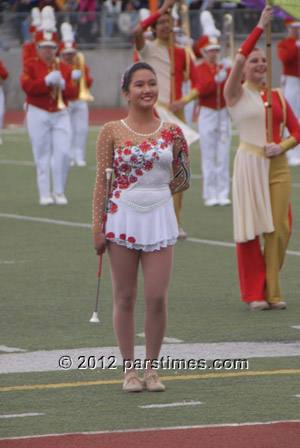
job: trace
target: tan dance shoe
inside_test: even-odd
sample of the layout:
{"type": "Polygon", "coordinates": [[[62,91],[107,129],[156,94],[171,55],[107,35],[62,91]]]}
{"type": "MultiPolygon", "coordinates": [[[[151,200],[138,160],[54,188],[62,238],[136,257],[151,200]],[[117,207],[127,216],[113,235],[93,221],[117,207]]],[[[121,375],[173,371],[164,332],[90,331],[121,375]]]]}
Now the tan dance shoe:
{"type": "Polygon", "coordinates": [[[158,375],[153,371],[148,371],[150,372],[145,372],[144,379],[144,384],[147,390],[151,392],[161,392],[165,391],[165,387],[161,381],[159,379],[158,375]]]}
{"type": "Polygon", "coordinates": [[[248,306],[251,311],[268,310],[270,309],[270,306],[266,301],[262,300],[260,301],[258,301],[248,302],[248,306]]]}
{"type": "Polygon", "coordinates": [[[271,310],[285,310],[287,307],[285,302],[283,301],[279,301],[281,302],[274,303],[270,303],[269,305],[271,310]]]}
{"type": "Polygon", "coordinates": [[[185,239],[187,238],[187,234],[183,229],[181,226],[178,231],[179,231],[178,238],[181,239],[185,239]]]}
{"type": "Polygon", "coordinates": [[[125,379],[123,385],[123,390],[127,392],[142,392],[143,388],[142,383],[139,378],[137,372],[132,372],[125,376],[125,379]]]}

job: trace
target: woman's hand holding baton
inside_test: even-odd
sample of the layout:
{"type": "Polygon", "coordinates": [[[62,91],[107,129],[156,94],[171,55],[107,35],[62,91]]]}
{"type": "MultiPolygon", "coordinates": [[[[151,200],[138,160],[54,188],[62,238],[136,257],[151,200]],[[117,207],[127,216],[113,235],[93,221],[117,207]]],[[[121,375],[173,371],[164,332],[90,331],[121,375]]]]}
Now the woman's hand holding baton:
{"type": "Polygon", "coordinates": [[[105,234],[107,215],[108,200],[110,192],[111,178],[113,170],[112,168],[105,169],[106,177],[106,184],[105,207],[105,214],[103,220],[102,229],[102,233],[94,234],[94,244],[96,251],[99,256],[98,277],[96,297],[95,305],[95,309],[91,318],[89,322],[96,322],[96,323],[100,322],[98,315],[98,300],[99,296],[100,282],[102,267],[102,262],[103,254],[106,249],[106,239],[105,234]]]}

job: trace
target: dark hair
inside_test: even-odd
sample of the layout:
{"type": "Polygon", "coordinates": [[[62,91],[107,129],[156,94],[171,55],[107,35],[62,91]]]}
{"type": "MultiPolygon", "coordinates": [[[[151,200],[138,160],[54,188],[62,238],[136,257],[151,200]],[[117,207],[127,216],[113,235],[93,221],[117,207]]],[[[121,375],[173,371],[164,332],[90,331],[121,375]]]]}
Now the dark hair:
{"type": "Polygon", "coordinates": [[[156,74],[154,70],[148,63],[144,62],[137,62],[128,67],[124,72],[122,76],[121,84],[121,88],[122,90],[127,92],[129,91],[129,87],[132,77],[135,72],[139,70],[144,69],[151,71],[155,76],[156,78],[156,74]]]}
{"type": "MultiPolygon", "coordinates": [[[[159,19],[161,16],[159,17],[158,17],[156,21],[151,25],[151,30],[155,38],[156,38],[156,29],[157,23],[159,19]]],[[[170,12],[167,11],[163,13],[162,16],[164,15],[166,15],[170,16],[170,12]]]]}

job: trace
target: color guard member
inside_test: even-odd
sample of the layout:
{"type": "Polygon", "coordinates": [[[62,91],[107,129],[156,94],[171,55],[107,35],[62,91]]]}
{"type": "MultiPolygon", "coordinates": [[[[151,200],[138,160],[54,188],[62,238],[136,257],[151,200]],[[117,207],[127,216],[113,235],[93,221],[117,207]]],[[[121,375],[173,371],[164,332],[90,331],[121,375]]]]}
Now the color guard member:
{"type": "MultiPolygon", "coordinates": [[[[154,13],[137,25],[133,32],[136,48],[138,52],[140,60],[145,61],[153,67],[157,75],[159,91],[158,101],[155,106],[156,111],[160,118],[169,121],[173,121],[177,119],[177,124],[181,127],[188,142],[191,143],[198,140],[198,134],[184,124],[184,105],[197,98],[199,94],[197,88],[192,89],[191,92],[184,96],[182,94],[182,83],[188,79],[192,80],[194,87],[198,84],[196,70],[193,61],[188,52],[178,46],[174,45],[174,61],[175,83],[174,102],[172,97],[171,54],[170,39],[171,33],[170,22],[170,15],[167,10],[174,5],[175,0],[165,0],[162,6],[154,13]],[[144,32],[150,26],[155,38],[152,42],[145,39],[144,32]],[[166,119],[166,114],[168,110],[176,114],[171,120],[170,113],[167,120],[166,119]]],[[[179,229],[179,238],[185,238],[187,236],[182,227],[181,220],[181,210],[183,193],[181,192],[173,196],[175,211],[179,229]]]]}

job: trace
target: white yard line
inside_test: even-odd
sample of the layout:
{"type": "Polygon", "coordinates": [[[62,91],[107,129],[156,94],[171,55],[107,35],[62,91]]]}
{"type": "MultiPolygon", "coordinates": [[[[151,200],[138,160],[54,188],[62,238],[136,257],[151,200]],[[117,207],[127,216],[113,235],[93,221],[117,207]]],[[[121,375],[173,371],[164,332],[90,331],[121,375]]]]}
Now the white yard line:
{"type": "Polygon", "coordinates": [[[25,216],[10,214],[0,213],[0,218],[6,218],[20,220],[30,221],[42,223],[53,224],[67,226],[75,227],[92,228],[91,224],[79,223],[69,222],[51,219],[42,218],[25,216]]]}
{"type": "MultiPolygon", "coordinates": [[[[35,163],[32,161],[21,161],[2,159],[0,157],[0,164],[8,165],[23,166],[35,166],[35,163]]],[[[201,180],[202,179],[202,175],[200,174],[191,174],[191,179],[197,179],[201,180]]],[[[91,165],[86,167],[88,169],[96,171],[96,167],[95,165],[91,165]]],[[[298,183],[292,183],[292,187],[296,188],[300,188],[300,184],[298,183]]],[[[232,178],[229,180],[232,181],[232,178]]]]}
{"type": "MultiPolygon", "coordinates": [[[[19,215],[12,214],[0,213],[0,218],[5,218],[12,219],[29,221],[43,223],[75,227],[87,228],[91,228],[92,226],[91,224],[70,222],[51,219],[42,218],[19,215]]],[[[213,245],[223,247],[229,247],[234,248],[236,244],[232,243],[212,240],[207,240],[196,238],[189,237],[185,240],[188,242],[192,242],[202,244],[213,245]]],[[[296,256],[300,256],[300,251],[291,251],[287,250],[285,254],[296,256]]]]}
{"type": "Polygon", "coordinates": [[[18,161],[12,160],[0,159],[0,164],[9,165],[26,166],[33,166],[35,165],[33,161],[18,161]]]}
{"type": "Polygon", "coordinates": [[[88,431],[76,433],[59,433],[51,434],[35,435],[16,437],[4,438],[0,438],[0,440],[17,440],[39,438],[56,437],[82,435],[91,435],[112,434],[129,433],[133,433],[165,431],[195,429],[220,428],[234,427],[255,426],[270,425],[290,423],[300,423],[300,420],[284,420],[280,421],[256,422],[232,423],[202,425],[179,426],[146,428],[134,429],[111,430],[99,431],[88,431]]]}
{"type": "Polygon", "coordinates": [[[9,347],[4,345],[0,345],[0,351],[8,353],[19,352],[25,352],[28,351],[20,348],[9,347]]]}
{"type": "Polygon", "coordinates": [[[29,417],[33,417],[37,416],[44,415],[44,413],[27,413],[25,414],[16,414],[0,415],[0,419],[9,418],[18,418],[29,417]]]}
{"type": "Polygon", "coordinates": [[[189,402],[179,402],[163,404],[162,404],[141,405],[137,406],[142,409],[164,408],[169,407],[191,406],[192,406],[204,404],[202,402],[198,401],[193,401],[189,402]]]}
{"type": "MultiPolygon", "coordinates": [[[[164,337],[163,340],[163,342],[168,343],[182,343],[185,341],[176,338],[166,337],[164,337]]],[[[137,336],[143,338],[145,338],[145,333],[140,333],[135,336],[137,336]]]]}

